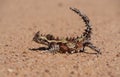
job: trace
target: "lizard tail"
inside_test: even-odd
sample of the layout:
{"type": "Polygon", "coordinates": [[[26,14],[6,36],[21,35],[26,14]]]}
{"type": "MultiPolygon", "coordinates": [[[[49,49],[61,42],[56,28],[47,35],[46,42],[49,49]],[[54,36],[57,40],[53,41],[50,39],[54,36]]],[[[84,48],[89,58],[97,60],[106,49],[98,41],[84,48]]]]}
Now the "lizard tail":
{"type": "Polygon", "coordinates": [[[91,26],[90,21],[88,17],[83,13],[77,9],[75,8],[70,7],[70,11],[71,10],[78,14],[78,15],[82,17],[82,18],[85,23],[86,28],[84,32],[83,31],[83,36],[88,40],[92,39],[91,38],[92,28],[91,29],[92,24],[91,26]]]}

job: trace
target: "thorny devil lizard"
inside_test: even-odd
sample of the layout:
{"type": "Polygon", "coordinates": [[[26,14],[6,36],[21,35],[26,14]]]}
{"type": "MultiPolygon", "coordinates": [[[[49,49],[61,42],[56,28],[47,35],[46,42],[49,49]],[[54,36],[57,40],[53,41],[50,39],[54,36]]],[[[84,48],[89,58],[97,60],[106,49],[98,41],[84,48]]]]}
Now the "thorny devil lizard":
{"type": "Polygon", "coordinates": [[[75,8],[70,7],[70,10],[74,11],[76,13],[82,18],[85,23],[86,28],[82,35],[81,36],[73,37],[67,38],[69,37],[67,37],[63,39],[56,37],[54,37],[54,36],[50,34],[44,35],[42,34],[38,31],[33,38],[33,42],[34,41],[37,43],[42,44],[48,46],[45,50],[48,50],[54,54],[58,52],[61,53],[73,53],[84,52],[85,47],[88,47],[92,49],[98,53],[99,54],[101,54],[100,49],[95,46],[90,42],[91,38],[92,29],[91,26],[89,18],[83,13],[77,9],[75,8]]]}

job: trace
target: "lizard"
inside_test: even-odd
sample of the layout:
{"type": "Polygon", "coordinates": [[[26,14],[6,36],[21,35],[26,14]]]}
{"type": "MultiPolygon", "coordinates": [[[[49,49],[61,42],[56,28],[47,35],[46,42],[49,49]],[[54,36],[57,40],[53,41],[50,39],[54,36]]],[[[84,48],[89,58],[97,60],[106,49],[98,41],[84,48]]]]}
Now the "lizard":
{"type": "Polygon", "coordinates": [[[44,35],[39,32],[41,31],[39,31],[36,33],[35,34],[33,38],[33,42],[34,41],[37,43],[42,44],[47,46],[46,50],[48,50],[53,53],[54,53],[54,54],[58,52],[59,53],[74,53],[85,52],[85,47],[88,47],[95,51],[96,51],[97,54],[101,54],[100,49],[92,44],[91,41],[92,28],[90,27],[92,26],[90,22],[90,19],[83,13],[76,8],[74,8],[70,7],[70,11],[71,10],[77,14],[81,17],[85,24],[86,28],[83,33],[82,35],[75,37],[70,37],[62,38],[56,37],[51,34],[48,34],[44,35]]]}

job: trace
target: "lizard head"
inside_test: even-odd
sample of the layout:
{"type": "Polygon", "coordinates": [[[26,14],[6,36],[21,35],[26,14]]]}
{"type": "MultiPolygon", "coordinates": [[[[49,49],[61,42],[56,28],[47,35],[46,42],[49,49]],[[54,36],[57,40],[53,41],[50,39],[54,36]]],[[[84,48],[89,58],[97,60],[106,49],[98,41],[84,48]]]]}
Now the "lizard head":
{"type": "Polygon", "coordinates": [[[33,38],[33,42],[34,41],[41,44],[48,45],[49,43],[49,42],[45,35],[40,34],[39,30],[37,33],[36,32],[33,38]]]}
{"type": "Polygon", "coordinates": [[[34,41],[41,44],[47,45],[52,41],[50,40],[55,40],[55,37],[52,35],[51,34],[43,35],[38,31],[37,34],[36,32],[33,38],[33,42],[34,41]]]}

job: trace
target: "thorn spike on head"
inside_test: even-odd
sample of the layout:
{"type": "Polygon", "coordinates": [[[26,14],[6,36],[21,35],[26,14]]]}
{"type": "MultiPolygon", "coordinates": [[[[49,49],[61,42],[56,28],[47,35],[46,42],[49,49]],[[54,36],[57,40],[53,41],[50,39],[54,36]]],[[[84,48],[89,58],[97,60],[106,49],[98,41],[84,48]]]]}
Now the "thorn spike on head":
{"type": "Polygon", "coordinates": [[[39,31],[35,34],[39,34],[41,32],[39,31]]]}
{"type": "Polygon", "coordinates": [[[44,35],[48,38],[46,39],[53,40],[56,38],[52,35],[50,34],[46,34],[48,35],[44,35]]]}

